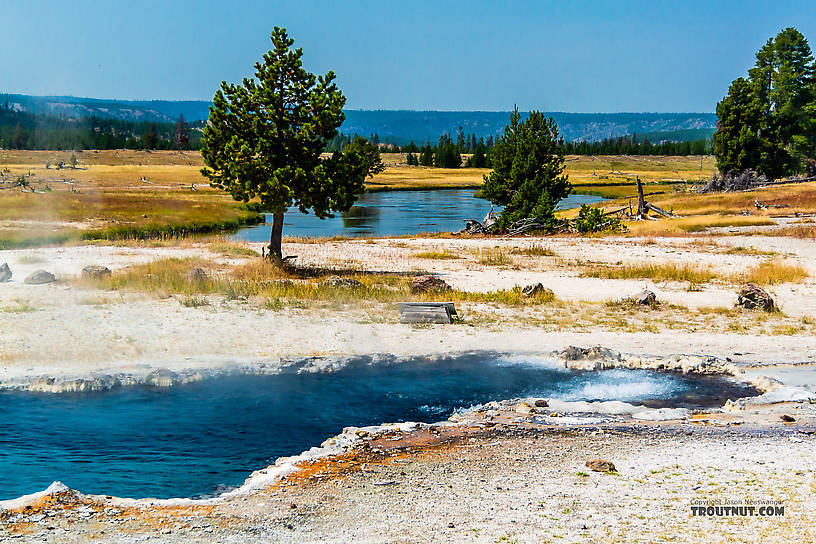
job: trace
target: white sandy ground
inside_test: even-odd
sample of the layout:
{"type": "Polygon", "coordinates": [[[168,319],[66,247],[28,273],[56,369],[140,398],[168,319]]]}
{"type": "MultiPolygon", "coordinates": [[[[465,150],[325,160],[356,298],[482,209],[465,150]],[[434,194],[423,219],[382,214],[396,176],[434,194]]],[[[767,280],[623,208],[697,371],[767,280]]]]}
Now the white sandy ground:
{"type": "MultiPolygon", "coordinates": [[[[206,247],[133,248],[108,246],[83,246],[0,251],[0,263],[8,262],[15,276],[0,288],[0,383],[18,383],[34,376],[83,377],[96,372],[147,373],[154,369],[199,370],[259,362],[274,366],[283,358],[372,354],[416,355],[481,350],[547,352],[571,345],[604,345],[620,351],[654,354],[699,353],[749,363],[816,362],[816,340],[807,335],[769,336],[699,332],[623,333],[598,329],[585,332],[550,332],[524,325],[483,329],[464,325],[415,327],[395,323],[398,311],[389,305],[339,311],[289,308],[279,311],[261,309],[256,305],[215,297],[211,306],[187,309],[173,297],[162,300],[154,295],[91,290],[63,283],[29,286],[21,280],[41,267],[66,280],[79,275],[83,266],[100,263],[113,269],[168,257],[204,257],[222,263],[239,262],[208,253],[206,247]],[[14,312],[20,306],[34,307],[35,311],[14,312]]],[[[513,267],[484,266],[472,260],[432,260],[416,258],[417,251],[440,250],[467,256],[481,247],[539,245],[552,250],[562,260],[701,263],[727,273],[738,273],[765,259],[781,259],[802,264],[813,275],[803,283],[770,288],[786,315],[816,317],[816,244],[803,240],[754,236],[750,237],[700,237],[701,242],[715,241],[716,247],[690,243],[695,239],[669,238],[650,243],[635,239],[408,239],[287,244],[284,252],[298,255],[301,263],[354,267],[367,270],[436,272],[460,290],[487,291],[541,281],[563,300],[614,301],[646,287],[656,290],[659,299],[683,306],[733,306],[736,288],[712,282],[697,293],[681,283],[582,278],[552,257],[515,257],[513,267]],[[754,247],[779,253],[774,257],[722,254],[727,246],[754,247]]]]}
{"type": "MultiPolygon", "coordinates": [[[[0,522],[0,541],[51,542],[192,542],[780,542],[816,540],[812,522],[816,509],[814,434],[816,409],[803,402],[766,408],[750,406],[707,423],[673,422],[666,432],[642,424],[622,423],[632,433],[591,427],[579,433],[550,431],[520,437],[509,424],[504,432],[455,441],[443,449],[412,453],[333,477],[322,477],[231,496],[205,508],[186,506],[171,511],[81,498],[79,508],[58,512],[51,506],[0,522]],[[787,515],[777,519],[690,517],[690,501],[734,499],[783,500],[787,515]],[[596,456],[614,461],[620,476],[592,473],[582,465],[596,456]],[[779,423],[780,410],[796,415],[796,425],[779,423]]],[[[813,391],[816,342],[811,336],[765,336],[700,332],[631,333],[597,330],[580,333],[547,332],[525,325],[485,330],[464,325],[416,327],[385,322],[363,309],[270,311],[247,303],[216,300],[211,307],[185,308],[176,300],[135,293],[104,292],[58,284],[29,286],[21,282],[32,271],[43,267],[65,280],[79,275],[83,265],[102,264],[113,269],[158,258],[196,256],[227,262],[203,247],[139,248],[86,246],[0,252],[0,263],[8,261],[15,275],[0,289],[0,385],[24,384],[36,377],[86,377],[98,373],[145,374],[155,369],[206,370],[264,363],[271,367],[305,356],[343,356],[382,353],[404,356],[483,350],[546,353],[573,345],[603,345],[619,351],[662,356],[681,353],[728,358],[758,375],[773,375],[788,384],[813,391]],[[37,310],[18,313],[6,310],[22,304],[37,310]]],[[[713,284],[696,293],[679,284],[582,278],[547,257],[515,257],[515,267],[489,267],[465,260],[437,261],[416,258],[416,251],[441,250],[462,254],[481,247],[541,245],[554,251],[562,260],[696,262],[726,273],[738,273],[763,259],[782,258],[799,263],[816,276],[816,244],[801,240],[763,237],[700,237],[719,246],[690,245],[691,238],[668,238],[647,244],[637,239],[394,240],[288,244],[284,252],[299,255],[299,262],[389,271],[424,270],[440,273],[454,287],[481,292],[541,281],[563,300],[615,300],[648,286],[663,300],[690,307],[734,305],[734,288],[713,284]],[[774,257],[722,254],[726,245],[777,251],[774,257]]],[[[801,284],[771,288],[786,315],[816,316],[816,287],[812,278],[801,284]]],[[[544,426],[571,421],[569,417],[548,419],[544,426]]]]}

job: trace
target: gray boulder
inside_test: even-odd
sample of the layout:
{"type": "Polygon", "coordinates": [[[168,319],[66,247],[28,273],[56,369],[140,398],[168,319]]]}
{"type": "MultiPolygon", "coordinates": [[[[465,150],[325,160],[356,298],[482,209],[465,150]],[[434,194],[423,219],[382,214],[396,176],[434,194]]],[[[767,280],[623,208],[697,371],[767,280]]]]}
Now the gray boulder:
{"type": "Polygon", "coordinates": [[[747,309],[757,309],[767,311],[773,310],[775,306],[772,297],[763,289],[752,283],[748,283],[742,287],[738,294],[737,305],[741,306],[747,309]]]}
{"type": "Polygon", "coordinates": [[[28,276],[24,281],[25,284],[36,285],[50,283],[57,280],[53,274],[42,269],[39,269],[28,276]]]}
{"type": "Polygon", "coordinates": [[[8,282],[11,279],[12,275],[11,269],[7,263],[4,263],[0,268],[0,283],[8,282]]]}
{"type": "Polygon", "coordinates": [[[111,275],[111,270],[104,266],[94,265],[85,266],[82,270],[82,277],[90,279],[102,279],[111,275]]]}
{"type": "Polygon", "coordinates": [[[412,281],[411,292],[415,294],[420,293],[439,291],[448,291],[452,289],[445,281],[437,277],[429,275],[421,275],[413,278],[412,281]]]}
{"type": "Polygon", "coordinates": [[[629,300],[637,304],[647,306],[654,306],[658,304],[657,300],[656,295],[653,291],[648,290],[644,290],[629,298],[629,300]]]}

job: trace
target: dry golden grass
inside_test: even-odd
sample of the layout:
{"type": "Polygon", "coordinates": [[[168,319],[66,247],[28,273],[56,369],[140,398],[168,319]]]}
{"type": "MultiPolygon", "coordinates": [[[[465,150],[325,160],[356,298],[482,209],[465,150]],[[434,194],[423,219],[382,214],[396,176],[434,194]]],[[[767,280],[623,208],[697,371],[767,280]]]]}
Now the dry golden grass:
{"type": "Polygon", "coordinates": [[[530,298],[522,296],[520,287],[484,293],[455,290],[432,293],[411,294],[411,276],[397,273],[374,273],[357,270],[320,269],[278,265],[265,259],[257,259],[232,267],[217,266],[205,260],[193,258],[182,259],[170,258],[133,266],[114,272],[110,277],[97,280],[81,279],[77,283],[112,290],[133,290],[158,294],[160,296],[179,295],[192,306],[203,306],[200,297],[204,295],[219,294],[231,299],[254,297],[277,308],[292,302],[317,301],[350,304],[361,302],[392,302],[409,300],[426,301],[487,302],[511,306],[535,305],[551,302],[555,299],[549,291],[530,298]],[[352,287],[333,285],[325,280],[338,274],[359,281],[360,285],[352,287]],[[208,274],[206,278],[195,280],[188,277],[189,270],[196,267],[204,268],[208,274]]]}
{"type": "Polygon", "coordinates": [[[201,158],[198,153],[121,151],[77,152],[78,169],[46,169],[46,162],[67,161],[71,153],[46,151],[0,151],[0,167],[10,170],[5,177],[6,184],[23,174],[38,193],[22,192],[17,189],[0,189],[0,248],[89,239],[145,238],[229,229],[256,220],[257,214],[236,202],[223,191],[212,189],[200,175],[201,158]]]}
{"type": "Polygon", "coordinates": [[[728,227],[768,226],[777,224],[770,218],[738,215],[696,215],[686,217],[661,219],[653,221],[627,221],[626,225],[630,235],[639,236],[660,236],[696,233],[703,232],[709,228],[728,227]]]}
{"type": "MultiPolygon", "coordinates": [[[[0,190],[0,248],[64,242],[85,239],[158,238],[232,228],[257,219],[257,214],[235,202],[224,192],[210,188],[199,172],[203,160],[198,152],[153,152],[117,150],[76,152],[79,169],[45,169],[46,162],[69,161],[72,152],[0,150],[0,168],[9,170],[6,183],[25,173],[35,188],[52,191],[41,194],[23,193],[16,190],[0,190]]],[[[654,204],[686,216],[680,219],[628,223],[634,235],[680,235],[702,231],[713,226],[760,226],[772,224],[768,216],[776,213],[813,212],[816,208],[816,183],[777,186],[754,192],[705,195],[676,191],[710,176],[714,168],[712,157],[569,156],[565,167],[577,192],[591,192],[620,198],[603,204],[606,210],[623,207],[634,193],[636,175],[646,184],[646,192],[662,191],[666,194],[648,197],[654,204]],[[788,207],[755,210],[753,200],[759,198],[763,203],[788,207]],[[752,215],[747,217],[736,214],[747,209],[752,215]]],[[[486,169],[442,169],[406,166],[404,154],[385,154],[386,171],[367,182],[368,190],[425,189],[479,187],[486,169]]],[[[814,238],[814,226],[803,223],[780,230],[777,234],[814,238]]],[[[575,214],[575,210],[562,213],[567,217],[575,214]]]]}
{"type": "MultiPolygon", "coordinates": [[[[636,194],[635,178],[639,177],[646,186],[646,192],[661,191],[675,193],[675,186],[698,182],[711,176],[715,169],[713,157],[625,156],[567,156],[566,171],[577,194],[594,194],[610,198],[630,197],[636,194]]],[[[445,169],[410,166],[406,164],[406,154],[382,154],[383,162],[388,168],[367,183],[368,190],[422,189],[445,188],[479,188],[483,182],[483,177],[490,170],[469,168],[445,169]]]]}
{"type": "Polygon", "coordinates": [[[532,244],[523,248],[515,247],[510,250],[510,253],[514,255],[535,256],[556,256],[555,252],[538,244],[532,244]]]}
{"type": "Polygon", "coordinates": [[[747,271],[741,281],[764,285],[774,285],[784,283],[797,283],[802,281],[809,277],[808,272],[801,265],[788,263],[783,261],[767,261],[758,264],[747,271]]]}
{"type": "Polygon", "coordinates": [[[716,276],[709,268],[690,264],[657,264],[646,263],[642,264],[631,264],[619,266],[606,265],[589,267],[582,272],[583,276],[610,279],[642,279],[647,278],[656,281],[666,281],[689,282],[694,284],[705,283],[713,280],[716,276]]]}
{"type": "Polygon", "coordinates": [[[514,262],[508,250],[504,248],[496,247],[491,248],[481,248],[475,251],[474,254],[480,264],[495,266],[505,266],[510,265],[514,262]]]}

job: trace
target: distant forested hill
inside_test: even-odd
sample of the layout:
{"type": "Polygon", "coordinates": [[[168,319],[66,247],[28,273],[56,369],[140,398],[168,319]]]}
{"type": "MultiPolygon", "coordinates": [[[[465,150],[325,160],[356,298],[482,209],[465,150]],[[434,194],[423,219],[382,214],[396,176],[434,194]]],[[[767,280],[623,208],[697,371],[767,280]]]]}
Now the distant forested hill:
{"type": "MultiPolygon", "coordinates": [[[[436,142],[441,134],[456,134],[460,126],[465,134],[480,137],[499,133],[508,121],[509,112],[467,112],[390,110],[346,110],[347,119],[340,131],[349,134],[359,134],[367,137],[376,133],[382,142],[405,144],[412,140],[418,143],[426,141],[436,142]]],[[[595,141],[632,134],[648,134],[651,141],[663,139],[683,141],[704,138],[712,134],[716,123],[716,115],[712,113],[568,113],[547,113],[555,118],[565,138],[570,141],[595,141]]],[[[71,97],[40,97],[16,94],[0,94],[0,108],[7,103],[10,109],[65,118],[97,117],[129,121],[167,123],[175,122],[180,113],[189,121],[206,119],[210,103],[206,101],[139,101],[107,100],[71,97]]]]}
{"type": "MultiPolygon", "coordinates": [[[[418,143],[427,140],[433,142],[443,133],[454,135],[461,126],[465,134],[474,134],[478,137],[499,133],[508,122],[510,112],[469,112],[358,110],[348,110],[342,130],[348,133],[356,133],[366,136],[377,134],[381,142],[389,142],[393,137],[400,146],[410,140],[418,143]]],[[[673,139],[667,133],[678,132],[678,140],[688,140],[704,138],[712,134],[716,125],[716,115],[712,113],[577,113],[548,112],[556,121],[564,138],[570,141],[597,141],[608,138],[634,134],[650,133],[653,142],[659,132],[660,139],[673,139]]]]}

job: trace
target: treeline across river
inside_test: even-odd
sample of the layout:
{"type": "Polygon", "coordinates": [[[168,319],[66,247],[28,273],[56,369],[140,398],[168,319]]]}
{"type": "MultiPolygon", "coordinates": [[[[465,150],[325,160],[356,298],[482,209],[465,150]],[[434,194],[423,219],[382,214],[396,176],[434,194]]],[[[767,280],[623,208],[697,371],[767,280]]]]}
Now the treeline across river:
{"type": "MultiPolygon", "coordinates": [[[[13,110],[7,103],[0,103],[0,149],[60,150],[107,149],[171,149],[198,150],[201,146],[201,131],[205,121],[186,122],[182,115],[175,123],[143,122],[95,117],[71,118],[13,110]]],[[[490,156],[495,140],[493,135],[478,137],[474,134],[466,134],[460,129],[454,138],[444,133],[433,146],[430,142],[414,142],[401,146],[382,140],[377,134],[369,135],[369,141],[378,146],[381,152],[400,153],[407,154],[408,165],[448,168],[470,167],[487,168],[491,167],[490,156]]],[[[689,141],[651,141],[645,136],[629,135],[592,142],[564,142],[564,153],[576,155],[706,155],[712,152],[711,140],[702,139],[689,141]]],[[[357,135],[339,134],[326,145],[326,151],[331,152],[343,150],[357,135]]]]}
{"type": "MultiPolygon", "coordinates": [[[[491,168],[490,154],[495,142],[493,135],[477,138],[475,134],[465,135],[460,131],[455,140],[446,134],[441,135],[436,145],[426,141],[418,145],[414,142],[401,146],[391,143],[383,142],[377,134],[370,135],[368,140],[378,146],[382,153],[406,153],[408,165],[448,168],[470,167],[491,168]],[[470,155],[465,160],[461,155],[470,155]]],[[[711,139],[700,139],[689,141],[672,141],[663,139],[658,142],[651,142],[647,136],[639,136],[635,134],[592,142],[564,142],[563,150],[565,155],[654,155],[675,156],[710,155],[713,151],[711,139]]],[[[340,151],[359,135],[340,134],[327,144],[327,152],[340,151]]]]}

